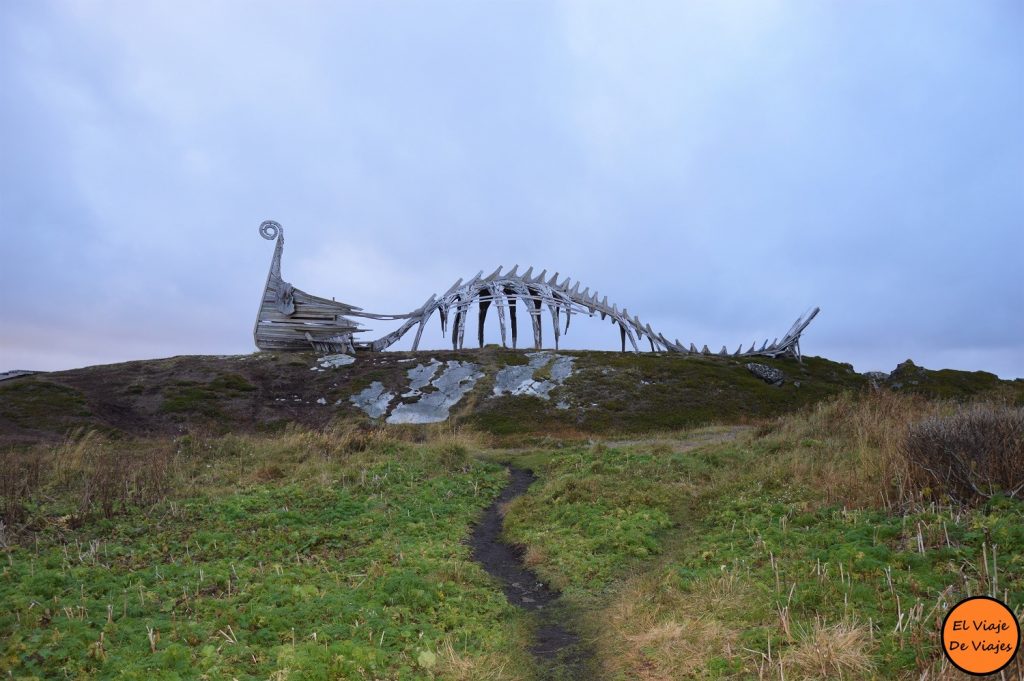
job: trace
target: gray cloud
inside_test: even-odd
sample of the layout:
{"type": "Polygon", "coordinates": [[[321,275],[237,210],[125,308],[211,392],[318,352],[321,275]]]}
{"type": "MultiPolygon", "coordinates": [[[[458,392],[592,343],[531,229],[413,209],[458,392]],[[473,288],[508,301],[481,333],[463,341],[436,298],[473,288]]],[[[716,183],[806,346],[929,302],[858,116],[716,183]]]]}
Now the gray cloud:
{"type": "MultiPolygon", "coordinates": [[[[0,142],[7,160],[0,170],[0,210],[6,229],[0,273],[0,368],[53,368],[170,354],[245,352],[271,248],[254,232],[268,216],[286,225],[285,275],[300,287],[386,313],[410,309],[457,278],[517,262],[571,275],[625,305],[668,335],[716,348],[780,334],[810,304],[824,309],[806,335],[805,350],[876,370],[910,357],[921,363],[1024,376],[1024,247],[1024,95],[1021,9],[1014,3],[794,4],[666,3],[372,3],[135,3],[115,5],[13,2],[0,7],[0,142]]],[[[610,326],[584,321],[571,328],[566,346],[615,349],[619,339],[610,326]]],[[[445,348],[435,326],[426,342],[445,348]]]]}

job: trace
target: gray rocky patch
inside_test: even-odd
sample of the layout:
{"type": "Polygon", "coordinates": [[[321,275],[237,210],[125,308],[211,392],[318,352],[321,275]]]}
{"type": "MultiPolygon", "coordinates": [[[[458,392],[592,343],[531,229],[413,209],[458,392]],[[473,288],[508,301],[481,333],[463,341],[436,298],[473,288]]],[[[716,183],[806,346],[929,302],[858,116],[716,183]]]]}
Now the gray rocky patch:
{"type": "Polygon", "coordinates": [[[572,373],[574,358],[570,356],[562,356],[547,352],[527,353],[528,364],[503,367],[495,376],[494,395],[531,395],[549,400],[551,391],[562,384],[572,373]],[[545,379],[535,380],[536,371],[549,365],[550,380],[545,379]]]}
{"type": "Polygon", "coordinates": [[[422,389],[429,385],[437,371],[443,364],[432,358],[428,365],[419,364],[414,368],[409,370],[407,374],[410,380],[410,390],[402,395],[408,397],[417,396],[421,394],[422,389]]]}
{"type": "Polygon", "coordinates": [[[879,389],[888,381],[890,374],[880,371],[870,371],[863,374],[867,379],[870,386],[875,389],[879,389]]]}
{"type": "Polygon", "coordinates": [[[378,381],[374,381],[370,386],[359,393],[350,397],[349,401],[365,412],[372,418],[378,418],[385,414],[391,401],[394,397],[394,394],[385,391],[383,384],[378,381]]]}
{"type": "Polygon", "coordinates": [[[777,386],[782,385],[785,377],[784,373],[780,370],[768,366],[763,364],[755,363],[749,363],[745,366],[751,373],[766,382],[777,386]]]}
{"type": "Polygon", "coordinates": [[[420,396],[416,402],[398,404],[386,420],[389,424],[420,424],[438,422],[448,419],[450,408],[460,401],[465,394],[469,392],[483,375],[478,366],[470,362],[448,361],[445,370],[438,376],[434,378],[438,368],[443,365],[433,359],[430,365],[419,365],[409,370],[410,390],[403,397],[420,396]],[[429,392],[424,392],[428,385],[434,389],[429,392]]]}
{"type": "Polygon", "coordinates": [[[344,366],[350,365],[356,361],[354,356],[343,354],[334,354],[321,357],[317,360],[320,371],[329,368],[338,368],[344,366]]]}

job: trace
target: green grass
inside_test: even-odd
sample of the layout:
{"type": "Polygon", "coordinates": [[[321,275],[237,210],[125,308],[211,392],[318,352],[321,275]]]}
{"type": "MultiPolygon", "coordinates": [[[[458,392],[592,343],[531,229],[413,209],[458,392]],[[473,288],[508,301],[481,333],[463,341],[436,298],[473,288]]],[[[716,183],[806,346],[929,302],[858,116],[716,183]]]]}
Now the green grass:
{"type": "Polygon", "coordinates": [[[1000,498],[975,509],[887,500],[872,463],[885,446],[868,433],[861,441],[846,431],[863,414],[842,401],[819,416],[802,416],[780,431],[681,452],[688,436],[622,446],[611,443],[527,453],[514,460],[537,471],[541,481],[509,507],[505,529],[510,540],[524,545],[536,572],[564,591],[571,607],[586,614],[583,625],[596,643],[610,678],[756,678],[760,676],[794,678],[919,678],[922,669],[941,666],[936,623],[962,597],[994,592],[1018,610],[1024,605],[1024,502],[1000,498]]]}
{"type": "Polygon", "coordinates": [[[848,365],[808,356],[802,364],[791,359],[695,357],[671,355],[571,351],[576,358],[574,374],[552,396],[552,401],[522,396],[483,401],[465,421],[475,428],[503,436],[549,431],[555,434],[582,433],[655,432],[775,416],[848,390],[861,390],[867,382],[848,365]],[[781,369],[787,377],[782,387],[770,385],[752,375],[744,366],[751,360],[781,369]],[[552,409],[552,405],[563,398],[574,407],[565,411],[552,409]]]}
{"type": "Polygon", "coordinates": [[[1,669],[19,678],[224,679],[451,678],[454,670],[478,668],[480,678],[520,678],[528,674],[525,619],[470,557],[463,542],[470,524],[507,480],[501,466],[468,460],[458,444],[432,448],[390,443],[339,456],[316,453],[333,442],[287,434],[276,440],[226,438],[206,443],[192,440],[180,445],[190,455],[182,483],[183,497],[148,508],[124,508],[111,519],[73,516],[55,488],[37,497],[33,525],[40,530],[5,550],[0,588],[1,669]]]}
{"type": "Polygon", "coordinates": [[[912,361],[908,360],[899,365],[890,376],[888,382],[894,389],[935,399],[965,399],[981,396],[1001,397],[1017,405],[1024,405],[1024,380],[1004,381],[993,374],[982,371],[969,372],[949,369],[931,370],[915,365],[912,361]]]}
{"type": "Polygon", "coordinates": [[[40,429],[58,429],[76,420],[84,420],[91,415],[83,395],[79,391],[67,386],[43,380],[30,378],[15,380],[0,386],[0,417],[8,419],[20,427],[40,429]]]}
{"type": "MultiPolygon", "coordinates": [[[[564,612],[580,629],[606,679],[913,678],[942,666],[936,631],[948,607],[965,596],[994,593],[1018,610],[1024,607],[1024,502],[997,497],[975,507],[955,506],[915,475],[898,446],[909,423],[956,408],[883,391],[829,399],[801,412],[747,428],[715,427],[623,441],[550,438],[529,450],[483,449],[483,441],[443,426],[384,429],[364,423],[315,432],[281,424],[272,434],[131,441],[82,440],[47,449],[0,452],[0,512],[10,512],[0,547],[0,674],[23,678],[456,679],[532,679],[539,674],[528,648],[534,619],[509,605],[497,584],[472,560],[465,542],[473,523],[507,481],[500,460],[533,469],[539,481],[506,509],[506,538],[525,547],[524,561],[563,593],[564,612]]],[[[702,372],[740,383],[750,375],[724,360],[685,360],[681,369],[646,360],[609,366],[608,380],[685,381],[702,372]]],[[[786,374],[825,392],[853,379],[842,365],[810,359],[804,370],[778,361],[786,374]]],[[[243,384],[228,378],[174,387],[234,395],[248,392],[243,384]]],[[[781,400],[785,390],[762,384],[747,387],[781,400]]]]}
{"type": "Polygon", "coordinates": [[[224,373],[206,383],[188,380],[177,381],[165,387],[160,410],[166,413],[197,414],[209,417],[219,417],[224,414],[220,404],[222,400],[243,396],[256,390],[255,386],[239,374],[233,373],[224,373]]]}

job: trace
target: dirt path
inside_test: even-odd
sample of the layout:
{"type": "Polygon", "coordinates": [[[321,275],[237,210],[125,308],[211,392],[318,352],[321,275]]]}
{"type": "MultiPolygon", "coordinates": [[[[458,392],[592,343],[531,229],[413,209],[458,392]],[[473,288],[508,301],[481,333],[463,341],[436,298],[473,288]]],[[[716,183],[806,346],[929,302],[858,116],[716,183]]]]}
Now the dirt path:
{"type": "Polygon", "coordinates": [[[541,678],[570,680],[595,678],[587,671],[593,656],[574,631],[567,615],[557,605],[559,594],[542,583],[536,574],[523,565],[522,550],[501,541],[504,505],[525,492],[536,479],[531,471],[509,466],[510,481],[483,515],[470,538],[473,559],[479,562],[487,572],[501,581],[505,594],[511,603],[538,616],[538,626],[535,641],[531,651],[546,674],[541,678]]]}

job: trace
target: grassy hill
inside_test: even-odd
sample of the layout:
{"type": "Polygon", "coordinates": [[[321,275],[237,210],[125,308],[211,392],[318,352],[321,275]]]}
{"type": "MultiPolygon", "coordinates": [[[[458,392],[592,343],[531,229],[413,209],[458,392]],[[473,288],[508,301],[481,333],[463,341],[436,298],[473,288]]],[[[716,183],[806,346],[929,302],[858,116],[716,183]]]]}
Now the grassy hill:
{"type": "MultiPolygon", "coordinates": [[[[766,383],[745,369],[747,361],[727,358],[602,352],[561,352],[574,358],[574,373],[546,400],[531,396],[492,396],[494,376],[503,367],[526,363],[525,353],[486,347],[482,351],[360,354],[355,364],[319,372],[315,355],[303,353],[260,353],[238,356],[190,356],[98,366],[17,378],[0,383],[0,443],[54,441],[73,429],[95,429],[114,436],[172,435],[194,430],[212,433],[278,431],[289,422],[315,428],[339,421],[365,420],[365,415],[347,399],[376,380],[398,395],[408,389],[407,369],[431,359],[469,361],[482,366],[485,376],[453,412],[455,425],[469,425],[484,432],[508,436],[555,434],[563,436],[654,431],[718,423],[742,422],[780,415],[847,390],[863,390],[869,382],[849,365],[811,356],[803,361],[761,359],[757,362],[782,370],[786,378],[780,387],[766,383]]],[[[904,363],[889,381],[894,388],[943,398],[998,394],[1024,402],[1024,381],[1003,381],[985,372],[930,371],[904,363]]]]}
{"type": "Polygon", "coordinates": [[[939,650],[938,626],[948,608],[966,595],[995,594],[1020,613],[1024,606],[1024,503],[1009,493],[1024,473],[1024,415],[1021,384],[964,372],[932,372],[906,363],[872,390],[869,378],[831,360],[765,361],[786,374],[782,386],[768,385],[732,359],[574,352],[576,372],[547,399],[492,395],[495,374],[526,359],[519,353],[488,349],[482,352],[364,355],[352,366],[317,372],[313,356],[183,357],[29,376],[0,383],[0,591],[0,675],[16,678],[142,679],[648,679],[959,679],[939,650]],[[387,426],[354,409],[346,398],[377,380],[396,392],[407,386],[407,369],[431,358],[478,362],[485,374],[444,424],[387,426]],[[507,484],[509,465],[534,471],[538,481],[502,510],[505,541],[517,546],[520,563],[561,593],[556,612],[544,614],[513,606],[467,545],[475,524],[507,484]],[[991,469],[1000,474],[973,496],[929,476],[921,458],[935,437],[1003,457],[964,471],[972,485],[991,469]],[[553,620],[577,637],[554,655],[539,654],[535,643],[553,620]]]}

